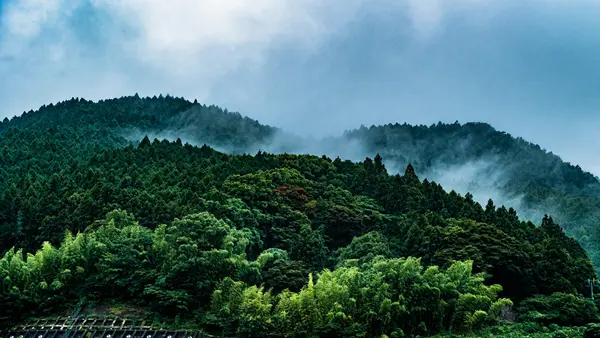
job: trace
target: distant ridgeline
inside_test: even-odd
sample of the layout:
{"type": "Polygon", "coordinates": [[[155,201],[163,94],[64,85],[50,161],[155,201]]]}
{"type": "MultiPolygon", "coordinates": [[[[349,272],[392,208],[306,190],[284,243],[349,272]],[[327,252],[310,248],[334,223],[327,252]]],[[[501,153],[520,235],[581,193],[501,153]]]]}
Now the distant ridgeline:
{"type": "MultiPolygon", "coordinates": [[[[265,153],[243,154],[244,150],[268,145],[280,131],[234,113],[168,96],[142,99],[136,96],[97,102],[75,99],[46,107],[0,123],[0,250],[5,254],[0,261],[0,323],[15,324],[31,317],[41,317],[67,311],[80,302],[112,302],[133,304],[182,326],[195,322],[211,333],[242,335],[249,332],[276,332],[281,335],[338,334],[378,336],[395,332],[412,335],[450,331],[467,332],[498,323],[514,302],[539,314],[545,303],[577,303],[585,322],[597,320],[596,307],[580,295],[589,295],[588,279],[597,275],[587,253],[548,216],[538,225],[519,219],[514,208],[497,207],[490,201],[484,209],[470,194],[462,196],[415,174],[440,164],[454,165],[492,156],[507,178],[506,192],[522,194],[527,207],[551,207],[572,234],[586,233],[588,237],[578,237],[594,258],[598,241],[593,223],[600,189],[595,178],[528,143],[480,124],[417,127],[394,125],[351,131],[342,137],[363,142],[368,152],[384,154],[385,159],[405,164],[402,176],[389,174],[379,154],[356,163],[322,156],[265,153]],[[198,147],[180,141],[178,134],[195,145],[205,143],[238,154],[227,154],[205,145],[198,147]],[[173,141],[150,139],[145,134],[167,137],[173,141]]],[[[535,320],[554,321],[540,314],[535,320]]]]}

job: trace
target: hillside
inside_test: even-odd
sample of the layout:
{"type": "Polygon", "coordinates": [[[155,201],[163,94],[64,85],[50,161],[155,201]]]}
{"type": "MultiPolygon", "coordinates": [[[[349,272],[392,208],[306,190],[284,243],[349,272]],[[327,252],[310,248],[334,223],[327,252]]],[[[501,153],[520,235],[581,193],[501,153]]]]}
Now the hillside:
{"type": "Polygon", "coordinates": [[[369,153],[380,153],[388,163],[401,168],[411,162],[418,173],[463,193],[469,192],[474,194],[483,205],[490,198],[494,198],[519,210],[522,217],[537,222],[547,213],[551,213],[556,221],[571,235],[578,239],[590,255],[596,266],[600,266],[600,238],[597,224],[600,220],[600,182],[598,178],[576,166],[564,162],[557,156],[542,149],[538,146],[496,130],[485,123],[468,123],[463,125],[456,123],[434,125],[429,127],[392,124],[378,127],[364,128],[347,132],[344,136],[348,140],[357,142],[369,153]]]}
{"type": "Polygon", "coordinates": [[[544,325],[581,325],[599,320],[597,307],[589,299],[588,279],[597,275],[587,253],[547,215],[537,225],[518,216],[520,211],[488,203],[484,208],[469,194],[461,195],[419,175],[441,162],[449,166],[492,156],[507,156],[502,168],[509,178],[506,190],[527,194],[536,189],[532,182],[548,187],[542,201],[577,196],[595,197],[595,178],[524,142],[480,124],[423,127],[389,126],[352,131],[340,138],[327,141],[328,153],[346,140],[366,145],[364,151],[374,153],[359,162],[324,156],[264,153],[243,154],[247,149],[289,147],[298,140],[279,131],[234,113],[168,96],[155,98],[126,97],[97,103],[76,99],[43,108],[0,123],[0,245],[4,255],[0,262],[0,320],[2,326],[74,309],[83,304],[115,303],[149,309],[152,319],[230,336],[259,336],[265,332],[278,336],[328,335],[405,336],[476,332],[516,318],[541,330],[544,325]],[[475,143],[454,154],[445,146],[460,143],[466,137],[475,143]],[[541,162],[509,163],[524,150],[532,153],[523,157],[541,162]],[[401,175],[389,171],[387,163],[402,166],[401,175]],[[543,167],[539,178],[529,168],[543,167]],[[171,138],[162,141],[139,135],[171,138]]]}
{"type": "MultiPolygon", "coordinates": [[[[379,153],[392,173],[401,173],[410,162],[419,175],[442,184],[449,190],[453,189],[462,194],[471,193],[477,202],[485,206],[490,198],[498,205],[502,204],[519,210],[520,217],[539,224],[544,214],[550,214],[569,234],[577,239],[590,255],[596,267],[600,267],[600,233],[596,224],[600,223],[600,181],[592,175],[533,144],[499,131],[484,123],[440,124],[429,126],[415,126],[395,124],[352,130],[339,137],[317,140],[304,139],[215,106],[207,106],[168,96],[142,99],[137,96],[93,102],[82,99],[72,99],[55,105],[51,104],[0,123],[1,170],[11,177],[21,177],[42,156],[55,156],[53,168],[42,168],[54,172],[70,158],[93,153],[100,149],[136,144],[145,136],[174,141],[179,138],[184,142],[198,145],[207,144],[218,150],[230,153],[255,153],[260,150],[278,153],[284,152],[302,154],[307,153],[360,161],[379,153]],[[18,148],[21,152],[13,152],[8,148],[18,148]],[[69,153],[65,159],[62,155],[63,150],[69,153]],[[56,136],[47,136],[47,131],[56,136]]],[[[11,186],[6,182],[0,182],[1,187],[11,186]]]]}

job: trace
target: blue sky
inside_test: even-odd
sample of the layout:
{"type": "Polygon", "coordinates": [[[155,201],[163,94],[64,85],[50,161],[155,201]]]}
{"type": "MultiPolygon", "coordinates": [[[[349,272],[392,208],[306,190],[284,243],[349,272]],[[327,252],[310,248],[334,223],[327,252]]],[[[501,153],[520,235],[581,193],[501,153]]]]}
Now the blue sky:
{"type": "Polygon", "coordinates": [[[0,116],[12,116],[47,103],[74,97],[96,99],[135,94],[146,95],[165,93],[216,104],[299,134],[316,136],[341,133],[344,129],[391,122],[421,123],[482,121],[536,143],[593,173],[600,174],[600,33],[600,0],[532,0],[528,1],[458,0],[169,0],[0,0],[0,116]]]}

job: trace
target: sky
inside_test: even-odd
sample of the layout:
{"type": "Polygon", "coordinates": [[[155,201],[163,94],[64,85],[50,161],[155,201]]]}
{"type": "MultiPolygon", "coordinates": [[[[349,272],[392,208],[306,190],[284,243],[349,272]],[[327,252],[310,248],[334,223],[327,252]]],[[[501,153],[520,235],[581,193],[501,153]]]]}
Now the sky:
{"type": "Polygon", "coordinates": [[[78,97],[95,100],[137,94],[144,96],[169,94],[220,106],[300,135],[313,136],[338,135],[347,129],[389,123],[431,124],[438,122],[486,122],[498,129],[530,141],[599,176],[600,172],[600,0],[250,0],[0,0],[0,117],[13,116],[48,103],[78,97]]]}

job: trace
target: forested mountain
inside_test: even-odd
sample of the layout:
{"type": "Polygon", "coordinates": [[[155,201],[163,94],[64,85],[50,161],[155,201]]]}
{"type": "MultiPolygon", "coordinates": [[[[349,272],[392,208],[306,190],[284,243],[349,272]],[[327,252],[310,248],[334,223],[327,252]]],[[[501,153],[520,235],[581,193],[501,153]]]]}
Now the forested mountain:
{"type": "Polygon", "coordinates": [[[94,303],[122,304],[146,311],[145,315],[170,325],[192,327],[227,336],[344,336],[391,337],[478,332],[517,319],[537,331],[549,330],[546,325],[580,325],[598,321],[598,310],[589,297],[588,279],[597,275],[586,251],[547,215],[537,224],[519,218],[515,209],[488,203],[484,208],[469,194],[461,195],[419,175],[439,162],[450,165],[489,156],[527,159],[504,171],[512,177],[506,191],[531,188],[529,203],[565,198],[595,199],[595,178],[526,143],[481,124],[441,125],[429,127],[387,126],[347,132],[343,139],[361,142],[371,154],[359,163],[335,157],[259,152],[244,154],[248,149],[275,149],[286,134],[234,113],[173,97],[141,98],[136,96],[98,102],[72,99],[0,123],[0,235],[3,257],[0,261],[0,325],[10,325],[30,317],[47,316],[94,303]],[[446,146],[463,138],[475,143],[452,155],[446,146]],[[389,172],[385,165],[387,157],[396,164],[403,163],[402,175],[389,172]],[[541,166],[539,178],[527,168],[541,166]],[[144,136],[169,137],[171,141],[144,136]]]}
{"type": "MultiPolygon", "coordinates": [[[[29,161],[39,161],[41,154],[60,157],[53,165],[63,161],[61,150],[65,150],[68,157],[91,154],[100,149],[136,144],[145,136],[174,141],[178,138],[195,145],[207,144],[218,150],[230,153],[255,153],[259,150],[274,152],[325,154],[329,156],[361,160],[379,153],[392,172],[401,173],[410,162],[419,175],[444,183],[447,190],[454,188],[461,193],[473,193],[482,204],[486,204],[488,198],[497,198],[496,203],[506,203],[518,210],[521,217],[538,223],[545,214],[551,214],[558,223],[586,249],[596,266],[600,265],[600,183],[596,177],[529,142],[499,131],[485,123],[445,124],[417,126],[395,124],[352,130],[341,136],[317,141],[304,139],[215,106],[207,106],[168,96],[142,99],[136,96],[97,102],[75,99],[42,107],[37,111],[30,111],[0,124],[1,170],[10,170],[15,163],[21,172],[27,168],[29,161]],[[46,152],[44,138],[55,145],[46,152]],[[49,133],[59,136],[39,135],[49,133]],[[14,153],[10,148],[20,149],[14,153]]],[[[10,176],[23,177],[9,171],[10,176]]]]}
{"type": "Polygon", "coordinates": [[[589,253],[596,266],[600,265],[600,182],[596,176],[582,170],[579,166],[563,162],[559,157],[542,149],[537,145],[496,130],[486,123],[448,124],[439,124],[430,127],[393,124],[378,127],[362,128],[348,132],[343,136],[349,140],[359,141],[365,148],[367,153],[379,153],[390,162],[402,166],[412,162],[416,171],[429,177],[443,181],[448,172],[453,172],[464,177],[454,177],[463,183],[461,188],[472,193],[482,190],[482,196],[495,190],[495,194],[519,209],[521,215],[537,222],[546,213],[551,213],[566,231],[577,239],[589,253]]]}

